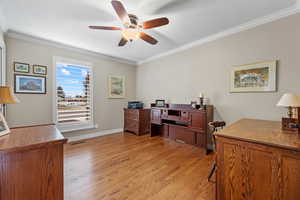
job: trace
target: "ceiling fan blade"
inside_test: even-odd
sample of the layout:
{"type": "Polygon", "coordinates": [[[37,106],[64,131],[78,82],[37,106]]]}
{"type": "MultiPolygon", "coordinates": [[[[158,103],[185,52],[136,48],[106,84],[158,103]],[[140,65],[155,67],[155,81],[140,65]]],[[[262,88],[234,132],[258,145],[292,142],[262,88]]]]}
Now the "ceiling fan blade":
{"type": "Polygon", "coordinates": [[[126,45],[128,41],[124,38],[122,38],[119,43],[118,46],[125,46],[126,45]]]}
{"type": "Polygon", "coordinates": [[[145,29],[149,29],[162,26],[169,24],[169,19],[165,17],[161,18],[159,18],[147,21],[143,23],[143,28],[145,29]]]}
{"type": "Polygon", "coordinates": [[[117,14],[121,20],[124,24],[126,23],[130,23],[130,19],[127,12],[125,8],[121,2],[116,0],[112,0],[111,2],[113,7],[115,10],[117,14]]]}
{"type": "Polygon", "coordinates": [[[139,35],[140,38],[145,41],[153,45],[157,44],[158,42],[156,39],[149,35],[145,33],[141,32],[139,35]]]}
{"type": "Polygon", "coordinates": [[[118,27],[114,27],[102,26],[89,26],[90,29],[94,29],[109,30],[120,30],[122,29],[118,27]]]}

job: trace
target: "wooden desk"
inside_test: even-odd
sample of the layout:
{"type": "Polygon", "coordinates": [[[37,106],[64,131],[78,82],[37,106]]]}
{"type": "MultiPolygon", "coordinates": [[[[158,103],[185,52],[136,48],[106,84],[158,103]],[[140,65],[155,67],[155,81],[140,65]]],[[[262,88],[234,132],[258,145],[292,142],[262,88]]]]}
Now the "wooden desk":
{"type": "Polygon", "coordinates": [[[217,149],[217,200],[235,200],[239,199],[252,200],[300,200],[300,135],[292,132],[282,131],[280,122],[257,120],[247,119],[243,119],[226,128],[222,131],[216,133],[217,149]]]}
{"type": "Polygon", "coordinates": [[[47,125],[43,126],[37,126],[11,129],[11,134],[0,137],[0,200],[63,200],[64,195],[63,192],[63,144],[67,141],[56,128],[54,125],[47,125]]]}
{"type": "Polygon", "coordinates": [[[191,105],[187,104],[167,104],[164,108],[152,106],[151,111],[151,136],[155,136],[159,135],[169,139],[177,141],[183,143],[194,145],[194,146],[206,149],[207,154],[209,150],[207,145],[212,143],[209,136],[209,130],[208,123],[213,121],[213,105],[207,105],[207,109],[200,110],[196,109],[193,109],[191,105]]]}

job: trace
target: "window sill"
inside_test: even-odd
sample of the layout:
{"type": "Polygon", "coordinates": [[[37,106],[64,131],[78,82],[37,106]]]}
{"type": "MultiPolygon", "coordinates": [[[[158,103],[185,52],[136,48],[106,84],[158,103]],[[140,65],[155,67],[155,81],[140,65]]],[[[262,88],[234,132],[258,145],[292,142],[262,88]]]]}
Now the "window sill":
{"type": "Polygon", "coordinates": [[[85,130],[98,128],[98,125],[96,124],[66,124],[62,125],[57,125],[57,128],[63,133],[71,132],[76,131],[85,130]]]}

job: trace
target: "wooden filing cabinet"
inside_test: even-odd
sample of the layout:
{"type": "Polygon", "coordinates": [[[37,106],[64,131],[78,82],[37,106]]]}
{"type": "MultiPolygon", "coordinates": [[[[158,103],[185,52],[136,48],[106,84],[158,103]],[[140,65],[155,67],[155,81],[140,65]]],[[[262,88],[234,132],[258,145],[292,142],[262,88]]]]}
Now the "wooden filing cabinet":
{"type": "Polygon", "coordinates": [[[137,135],[142,135],[146,134],[150,132],[150,109],[124,109],[124,131],[126,131],[134,133],[137,135]]]}

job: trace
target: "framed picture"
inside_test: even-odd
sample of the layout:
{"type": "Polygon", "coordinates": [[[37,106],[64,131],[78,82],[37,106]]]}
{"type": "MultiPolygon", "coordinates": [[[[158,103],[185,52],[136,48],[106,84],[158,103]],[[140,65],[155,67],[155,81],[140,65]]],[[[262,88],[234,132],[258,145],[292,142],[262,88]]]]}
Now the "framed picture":
{"type": "Polygon", "coordinates": [[[125,77],[123,76],[109,76],[108,83],[109,94],[109,98],[125,98],[125,77]]]}
{"type": "Polygon", "coordinates": [[[16,72],[25,73],[29,73],[30,69],[30,65],[26,63],[14,62],[14,71],[16,72]]]}
{"type": "Polygon", "coordinates": [[[4,117],[2,113],[0,111],[0,136],[2,136],[7,134],[11,131],[10,130],[4,117]]]}
{"type": "Polygon", "coordinates": [[[14,84],[15,93],[30,94],[46,94],[46,79],[45,77],[37,76],[25,75],[15,74],[15,86],[14,84]]]}
{"type": "Polygon", "coordinates": [[[268,61],[257,63],[255,63],[244,65],[233,67],[231,71],[231,87],[230,92],[234,93],[237,92],[275,92],[277,88],[276,87],[276,74],[277,62],[278,61],[274,60],[272,61],[268,61]]]}
{"type": "Polygon", "coordinates": [[[33,65],[33,72],[34,74],[47,75],[47,67],[45,66],[37,65],[33,65]]]}
{"type": "Polygon", "coordinates": [[[156,104],[155,102],[156,107],[165,107],[165,100],[156,100],[156,104]]]}

